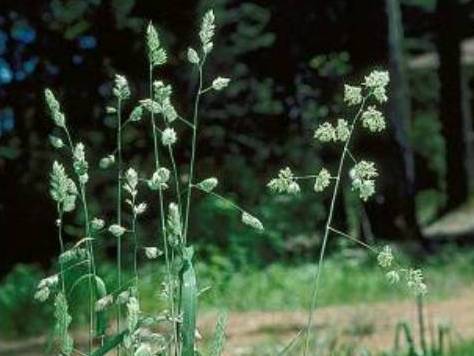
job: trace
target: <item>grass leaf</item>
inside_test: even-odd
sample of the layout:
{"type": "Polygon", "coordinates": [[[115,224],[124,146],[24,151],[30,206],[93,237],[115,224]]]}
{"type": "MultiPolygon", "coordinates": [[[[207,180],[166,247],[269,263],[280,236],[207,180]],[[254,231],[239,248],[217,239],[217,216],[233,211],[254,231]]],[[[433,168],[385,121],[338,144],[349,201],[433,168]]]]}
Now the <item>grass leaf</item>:
{"type": "Polygon", "coordinates": [[[196,275],[190,258],[187,258],[182,273],[182,286],[181,303],[183,312],[182,335],[182,356],[194,356],[195,352],[194,353],[195,332],[196,326],[197,304],[197,290],[196,275]]]}

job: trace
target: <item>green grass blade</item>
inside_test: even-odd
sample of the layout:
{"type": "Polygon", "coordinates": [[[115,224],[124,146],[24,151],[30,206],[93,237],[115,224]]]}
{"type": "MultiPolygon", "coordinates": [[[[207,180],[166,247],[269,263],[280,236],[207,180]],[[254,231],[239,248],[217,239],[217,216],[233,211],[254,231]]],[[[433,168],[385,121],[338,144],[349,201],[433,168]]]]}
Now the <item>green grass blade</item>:
{"type": "Polygon", "coordinates": [[[182,275],[182,286],[181,303],[183,312],[182,335],[182,356],[194,356],[195,331],[196,327],[197,303],[197,290],[196,275],[191,260],[187,258],[182,275]]]}
{"type": "Polygon", "coordinates": [[[94,351],[91,355],[92,356],[101,356],[105,355],[110,351],[116,347],[122,342],[124,338],[128,333],[128,329],[112,337],[107,339],[107,340],[102,347],[94,351]]]}
{"type": "MultiPolygon", "coordinates": [[[[108,322],[107,321],[107,317],[106,310],[96,311],[96,336],[101,336],[105,335],[107,327],[108,322]]],[[[95,291],[97,300],[106,296],[107,292],[105,284],[101,278],[95,275],[95,291]]]]}

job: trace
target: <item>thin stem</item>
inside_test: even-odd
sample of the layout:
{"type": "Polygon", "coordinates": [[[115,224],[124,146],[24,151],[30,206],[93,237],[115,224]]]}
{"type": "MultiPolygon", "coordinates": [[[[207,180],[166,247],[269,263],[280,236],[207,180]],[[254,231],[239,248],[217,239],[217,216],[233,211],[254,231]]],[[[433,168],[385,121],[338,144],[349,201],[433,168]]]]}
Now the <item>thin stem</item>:
{"type": "Polygon", "coordinates": [[[70,134],[68,129],[67,126],[64,126],[63,128],[65,132],[67,139],[67,140],[71,153],[73,153],[74,149],[74,145],[70,134]]]}
{"type": "Polygon", "coordinates": [[[330,207],[325,229],[322,246],[320,252],[315,278],[315,282],[309,311],[308,318],[305,342],[304,355],[307,355],[309,346],[310,331],[313,323],[313,314],[316,310],[316,306],[319,289],[321,274],[328,239],[333,217],[337,195],[338,193],[346,156],[351,139],[357,122],[363,111],[364,105],[365,107],[366,98],[364,98],[357,113],[356,114],[352,123],[349,136],[346,141],[340,158],[335,184],[331,200],[330,207]]]}
{"type": "Polygon", "coordinates": [[[295,180],[302,180],[309,179],[313,179],[317,178],[317,175],[308,175],[304,176],[294,177],[295,180]]]}
{"type": "Polygon", "coordinates": [[[338,234],[358,244],[368,249],[372,252],[376,254],[380,253],[376,249],[362,241],[350,235],[331,227],[328,228],[333,232],[338,234]]]}
{"type": "MultiPolygon", "coordinates": [[[[134,274],[136,281],[136,286],[138,287],[138,283],[139,279],[138,274],[138,264],[137,260],[138,252],[138,245],[136,228],[136,224],[137,216],[135,212],[133,212],[132,227],[132,232],[134,245],[133,262],[133,268],[134,274]]],[[[135,198],[133,198],[133,208],[135,205],[135,198]]]]}
{"type": "Polygon", "coordinates": [[[208,87],[202,90],[200,90],[200,93],[201,95],[204,94],[213,89],[213,87],[211,86],[208,87]]]}
{"type": "Polygon", "coordinates": [[[176,117],[181,121],[183,122],[191,128],[194,129],[194,125],[179,115],[176,117]]]}
{"type": "Polygon", "coordinates": [[[181,194],[179,180],[179,175],[174,155],[173,149],[171,145],[169,145],[168,148],[170,159],[172,165],[172,169],[174,173],[175,187],[177,198],[177,202],[180,214],[181,216],[182,210],[181,194]]]}
{"type": "Polygon", "coordinates": [[[347,153],[348,155],[356,165],[358,162],[349,149],[347,147],[347,153]]]}
{"type": "MultiPolygon", "coordinates": [[[[96,278],[96,271],[94,255],[93,246],[90,240],[86,240],[86,245],[89,255],[88,271],[90,276],[88,280],[89,298],[88,304],[89,314],[89,334],[88,347],[89,353],[92,351],[93,345],[94,312],[94,291],[92,287],[92,278],[96,278]]],[[[80,192],[80,196],[82,204],[84,217],[85,230],[85,234],[86,238],[90,237],[90,225],[87,201],[85,189],[85,184],[81,183],[79,179],[80,192]]],[[[71,136],[69,130],[66,125],[63,128],[65,132],[67,139],[68,144],[72,155],[74,154],[74,144],[71,136]]]]}
{"type": "Polygon", "coordinates": [[[419,295],[417,297],[417,311],[418,317],[419,331],[419,335],[422,352],[423,355],[428,355],[427,351],[426,332],[425,326],[423,304],[424,306],[423,300],[423,296],[419,295]]]}
{"type": "Polygon", "coordinates": [[[185,222],[184,227],[184,244],[186,244],[188,231],[189,218],[191,201],[191,197],[192,191],[191,187],[193,183],[194,176],[195,162],[196,151],[197,135],[198,122],[199,106],[201,94],[203,83],[203,68],[205,60],[205,55],[198,68],[199,77],[198,82],[198,87],[196,95],[194,104],[193,119],[193,129],[190,166],[189,171],[188,190],[186,202],[185,222]]]}
{"type": "MultiPolygon", "coordinates": [[[[94,259],[93,246],[89,239],[86,244],[90,257],[90,263],[88,264],[90,276],[88,280],[89,292],[89,315],[90,319],[89,330],[89,353],[92,349],[94,321],[94,290],[92,284],[92,277],[95,280],[96,273],[95,268],[95,263],[94,259]]],[[[80,188],[83,205],[85,220],[85,234],[88,238],[90,232],[89,225],[89,219],[87,203],[85,192],[85,187],[82,183],[80,188]]]]}
{"type": "Polygon", "coordinates": [[[226,198],[219,194],[212,191],[206,191],[199,188],[195,185],[191,186],[194,187],[197,189],[198,189],[203,192],[213,196],[229,204],[234,208],[238,210],[243,213],[246,212],[245,210],[236,204],[232,201],[226,198]]]}
{"type": "MultiPolygon", "coordinates": [[[[58,237],[60,248],[60,256],[64,253],[65,249],[64,248],[64,244],[62,234],[62,227],[63,211],[61,206],[58,202],[57,206],[58,218],[58,225],[57,223],[58,231],[58,237]]],[[[61,286],[64,296],[65,294],[65,285],[64,266],[62,262],[61,263],[61,258],[59,258],[60,271],[61,279],[61,286]]]]}
{"type": "MultiPolygon", "coordinates": [[[[117,97],[117,131],[116,135],[117,153],[117,210],[116,214],[117,224],[122,227],[122,159],[122,139],[121,104],[121,99],[117,97]]],[[[117,254],[117,278],[118,288],[121,289],[122,283],[121,279],[122,279],[121,271],[122,269],[122,252],[121,239],[120,235],[117,239],[116,256],[117,254]]],[[[121,315],[121,306],[117,304],[117,333],[121,332],[120,331],[121,315]]],[[[120,346],[117,351],[120,356],[120,346]]]]}
{"type": "MultiPolygon", "coordinates": [[[[170,287],[170,294],[168,300],[173,318],[174,318],[175,314],[174,301],[174,286],[173,279],[171,273],[171,265],[169,257],[169,252],[167,238],[166,233],[165,216],[164,201],[163,197],[162,188],[158,189],[159,198],[160,220],[163,242],[163,246],[165,254],[165,260],[167,272],[168,284],[170,287]]],[[[150,119],[152,128],[153,142],[154,153],[155,163],[155,168],[157,171],[160,167],[160,161],[158,143],[157,129],[154,117],[154,114],[151,110],[150,115],[150,119]]],[[[154,99],[153,98],[153,68],[151,64],[149,66],[149,90],[150,98],[154,99]]],[[[174,337],[175,338],[174,342],[178,343],[178,337],[176,331],[174,337]]]]}
{"type": "Polygon", "coordinates": [[[121,126],[121,130],[123,131],[126,126],[131,122],[130,118],[126,120],[121,126]]]}

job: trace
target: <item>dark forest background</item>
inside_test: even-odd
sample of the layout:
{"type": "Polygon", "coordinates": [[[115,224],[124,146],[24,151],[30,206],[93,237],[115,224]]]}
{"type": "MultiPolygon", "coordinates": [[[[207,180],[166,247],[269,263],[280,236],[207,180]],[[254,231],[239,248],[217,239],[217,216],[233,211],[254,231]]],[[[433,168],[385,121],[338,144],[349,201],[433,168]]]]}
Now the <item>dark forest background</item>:
{"type": "MultiPolygon", "coordinates": [[[[251,208],[267,226],[262,236],[241,227],[237,216],[213,198],[201,197],[193,211],[191,239],[197,243],[200,260],[223,256],[237,267],[244,264],[263,266],[276,260],[293,263],[314,260],[320,244],[328,196],[304,195],[292,198],[275,197],[266,192],[265,185],[281,167],[290,166],[303,173],[313,174],[320,162],[335,164],[337,151],[318,146],[312,138],[312,130],[322,120],[342,114],[342,83],[356,83],[373,68],[387,68],[391,73],[390,101],[386,108],[390,131],[375,138],[357,136],[356,151],[377,162],[381,172],[376,198],[363,207],[348,189],[337,211],[338,224],[365,241],[398,240],[417,253],[433,253],[447,236],[434,238],[427,228],[441,217],[468,202],[473,181],[472,68],[474,61],[474,2],[449,0],[302,0],[204,1],[84,0],[20,1],[0,0],[0,274],[6,273],[17,263],[38,263],[47,268],[57,254],[54,206],[48,196],[48,174],[56,154],[47,140],[53,126],[46,116],[42,90],[49,86],[58,94],[71,126],[87,146],[93,177],[89,189],[94,215],[113,216],[114,191],[108,182],[114,180],[110,173],[98,170],[98,161],[113,148],[113,122],[104,111],[110,100],[114,74],[125,74],[132,86],[133,100],[144,98],[147,68],[144,45],[144,29],[151,20],[159,29],[171,59],[158,76],[174,84],[177,110],[184,116],[189,115],[195,76],[184,55],[188,46],[194,43],[203,10],[214,7],[219,31],[206,74],[208,81],[218,75],[233,78],[230,88],[221,94],[205,97],[198,155],[199,177],[218,176],[224,192],[251,208]]],[[[127,161],[146,168],[153,161],[145,131],[137,127],[126,131],[127,161]]],[[[76,227],[82,216],[76,215],[66,227],[70,244],[81,234],[76,227]]],[[[142,225],[141,238],[152,240],[153,225],[142,225]]],[[[184,163],[191,150],[181,144],[177,161],[184,163]]],[[[456,243],[467,244],[466,236],[455,236],[456,243]]],[[[191,132],[179,132],[183,143],[191,132]]]]}

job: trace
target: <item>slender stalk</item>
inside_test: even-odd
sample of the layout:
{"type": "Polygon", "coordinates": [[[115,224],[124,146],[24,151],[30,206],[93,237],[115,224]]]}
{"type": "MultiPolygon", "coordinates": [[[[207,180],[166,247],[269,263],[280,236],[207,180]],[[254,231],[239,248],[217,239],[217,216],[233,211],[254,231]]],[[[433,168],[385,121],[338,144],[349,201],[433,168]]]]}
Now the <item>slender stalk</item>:
{"type": "Polygon", "coordinates": [[[138,283],[139,279],[138,274],[138,261],[137,263],[138,255],[138,243],[136,227],[137,225],[137,215],[135,211],[136,199],[136,195],[132,195],[132,220],[131,227],[133,239],[133,271],[135,278],[135,285],[137,288],[137,293],[138,291],[138,283]]]}
{"type": "Polygon", "coordinates": [[[176,163],[174,156],[173,148],[170,146],[168,146],[168,150],[172,167],[172,168],[174,175],[175,185],[175,189],[177,197],[177,203],[179,208],[180,216],[182,212],[181,192],[180,189],[179,179],[179,175],[176,163]]]}
{"type": "MultiPolygon", "coordinates": [[[[134,242],[133,255],[133,270],[136,282],[136,286],[138,287],[138,283],[139,278],[138,275],[138,265],[137,261],[138,251],[138,245],[136,227],[136,221],[137,217],[134,211],[133,213],[132,226],[133,244],[134,242]]],[[[133,206],[135,206],[135,198],[133,201],[133,206]]]]}
{"type": "MultiPolygon", "coordinates": [[[[213,196],[218,199],[223,201],[229,204],[234,208],[239,211],[243,213],[247,212],[246,211],[232,201],[215,192],[211,191],[208,192],[198,188],[200,190],[208,194],[213,196]]],[[[197,186],[192,186],[195,187],[197,186]]]]}
{"type": "MultiPolygon", "coordinates": [[[[169,251],[166,232],[164,203],[163,194],[161,187],[158,191],[159,198],[160,220],[163,242],[163,246],[165,254],[165,259],[166,267],[167,271],[168,283],[170,287],[169,304],[171,312],[172,317],[173,321],[175,317],[174,284],[173,279],[171,273],[171,265],[169,255],[169,251]]],[[[152,128],[153,142],[154,155],[155,163],[155,168],[157,171],[160,167],[160,161],[158,141],[157,129],[153,112],[150,112],[150,119],[152,128]]],[[[149,92],[150,98],[153,98],[153,68],[151,64],[149,66],[149,92]]],[[[175,332],[174,338],[176,343],[178,342],[178,338],[175,332]]],[[[176,329],[176,325],[174,328],[176,329]]]]}
{"type": "Polygon", "coordinates": [[[189,219],[191,200],[192,191],[191,187],[193,184],[195,164],[196,150],[197,137],[198,121],[199,107],[200,99],[202,94],[203,78],[203,68],[205,60],[205,55],[198,68],[199,77],[198,82],[198,87],[196,95],[194,104],[193,117],[193,131],[192,140],[191,155],[189,172],[188,189],[186,201],[185,223],[184,226],[184,244],[186,244],[187,239],[189,219]]]}
{"type": "Polygon", "coordinates": [[[194,128],[194,125],[179,115],[178,114],[177,118],[191,128],[194,128]]]}
{"type": "MultiPolygon", "coordinates": [[[[64,248],[64,244],[62,234],[63,215],[63,211],[61,206],[58,202],[57,206],[58,218],[58,222],[57,226],[58,228],[58,237],[60,248],[60,256],[64,253],[65,249],[64,248]]],[[[61,285],[62,290],[65,296],[65,283],[64,266],[62,262],[61,263],[61,258],[59,258],[60,271],[61,285]]]]}
{"type": "MultiPolygon", "coordinates": [[[[94,259],[93,246],[91,241],[87,239],[86,244],[90,257],[90,263],[88,264],[90,276],[88,280],[89,294],[89,317],[90,321],[89,326],[89,354],[93,347],[93,339],[94,317],[94,290],[92,284],[92,279],[96,277],[95,263],[94,259]]],[[[89,218],[88,209],[85,191],[85,185],[81,183],[80,188],[81,198],[84,212],[85,222],[85,234],[88,238],[90,233],[89,218]]]]}
{"type": "Polygon", "coordinates": [[[427,353],[426,331],[424,317],[424,310],[423,296],[417,296],[417,310],[419,329],[419,335],[421,347],[423,354],[423,355],[427,355],[427,353]]]}
{"type": "MultiPolygon", "coordinates": [[[[89,255],[88,269],[89,277],[88,281],[89,297],[88,303],[89,317],[89,335],[88,346],[89,354],[92,350],[93,346],[94,313],[94,291],[92,285],[92,279],[96,277],[96,270],[93,246],[91,240],[86,240],[86,245],[89,255]]],[[[85,184],[79,182],[80,192],[80,197],[83,209],[84,219],[84,227],[85,237],[88,238],[90,237],[90,225],[88,207],[85,188],[85,184]]],[[[67,141],[72,155],[74,152],[74,144],[68,128],[65,125],[63,128],[67,138],[67,141]]]]}
{"type": "MultiPolygon", "coordinates": [[[[117,152],[117,210],[116,214],[117,224],[122,227],[122,168],[122,131],[121,104],[121,100],[119,97],[117,100],[117,132],[116,136],[117,152]]],[[[122,278],[121,274],[122,270],[122,254],[121,237],[117,237],[117,248],[116,252],[117,258],[117,278],[118,288],[120,291],[122,284],[122,278]]],[[[120,331],[121,317],[121,309],[120,305],[117,305],[117,318],[116,322],[117,328],[117,333],[121,332],[120,331]]],[[[117,351],[118,355],[120,355],[120,345],[117,351]]]]}
{"type": "Polygon", "coordinates": [[[366,98],[364,98],[356,115],[351,125],[349,137],[347,139],[340,157],[335,184],[331,200],[330,207],[324,233],[322,246],[320,252],[315,278],[315,282],[310,306],[308,316],[307,326],[304,351],[304,355],[308,354],[310,331],[312,327],[313,319],[313,314],[316,311],[317,301],[324,258],[326,250],[328,238],[332,223],[336,200],[338,193],[344,165],[346,157],[355,126],[364,109],[366,98]]]}
{"type": "Polygon", "coordinates": [[[376,254],[380,253],[376,249],[362,241],[350,235],[331,227],[328,228],[333,232],[342,236],[366,248],[372,252],[376,254]]]}

